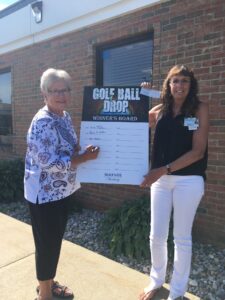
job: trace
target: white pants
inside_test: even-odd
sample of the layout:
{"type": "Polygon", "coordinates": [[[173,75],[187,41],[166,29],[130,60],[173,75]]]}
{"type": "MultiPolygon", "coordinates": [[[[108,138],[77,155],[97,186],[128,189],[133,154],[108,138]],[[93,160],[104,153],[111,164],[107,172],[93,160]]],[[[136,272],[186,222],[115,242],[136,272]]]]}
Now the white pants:
{"type": "Polygon", "coordinates": [[[152,266],[150,276],[150,287],[151,289],[159,287],[165,282],[167,263],[167,241],[169,229],[169,224],[172,208],[173,210],[173,217],[174,255],[174,268],[170,285],[170,297],[175,298],[184,295],[187,289],[188,280],[190,272],[191,259],[192,253],[192,234],[191,236],[193,222],[197,208],[204,193],[204,179],[200,176],[186,176],[164,175],[151,186],[151,224],[150,243],[152,266]]]}

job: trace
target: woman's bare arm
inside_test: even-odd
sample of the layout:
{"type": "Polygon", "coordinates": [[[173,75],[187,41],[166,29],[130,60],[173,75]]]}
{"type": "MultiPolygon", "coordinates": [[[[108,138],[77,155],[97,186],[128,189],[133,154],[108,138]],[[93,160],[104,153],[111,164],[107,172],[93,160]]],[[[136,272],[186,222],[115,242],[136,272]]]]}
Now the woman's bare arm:
{"type": "Polygon", "coordinates": [[[158,105],[153,107],[149,112],[149,127],[151,128],[155,127],[158,117],[160,110],[161,112],[162,104],[160,104],[158,105]]]}
{"type": "MultiPolygon", "coordinates": [[[[199,121],[199,126],[197,130],[193,133],[193,137],[192,148],[191,150],[184,154],[174,161],[170,162],[170,166],[171,172],[173,172],[183,168],[199,160],[204,157],[204,154],[207,146],[209,126],[209,109],[207,103],[201,103],[197,112],[196,115],[199,121]]],[[[162,166],[162,167],[150,170],[148,174],[146,174],[145,178],[141,184],[142,188],[143,187],[149,186],[157,180],[163,175],[167,174],[167,166],[162,166]]]]}

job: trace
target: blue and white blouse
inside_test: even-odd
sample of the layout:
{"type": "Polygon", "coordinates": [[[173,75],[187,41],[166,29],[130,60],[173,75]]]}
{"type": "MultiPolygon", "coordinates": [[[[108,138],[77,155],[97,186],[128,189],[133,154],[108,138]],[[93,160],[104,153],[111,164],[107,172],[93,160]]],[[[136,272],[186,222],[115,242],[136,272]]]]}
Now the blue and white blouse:
{"type": "Polygon", "coordinates": [[[73,127],[71,118],[67,112],[65,111],[63,117],[53,113],[48,110],[47,105],[37,112],[32,121],[27,136],[27,150],[25,162],[25,172],[24,183],[25,197],[29,202],[41,204],[62,199],[68,196],[80,188],[80,183],[76,181],[76,169],[71,167],[71,158],[77,145],[77,137],[73,127]]]}

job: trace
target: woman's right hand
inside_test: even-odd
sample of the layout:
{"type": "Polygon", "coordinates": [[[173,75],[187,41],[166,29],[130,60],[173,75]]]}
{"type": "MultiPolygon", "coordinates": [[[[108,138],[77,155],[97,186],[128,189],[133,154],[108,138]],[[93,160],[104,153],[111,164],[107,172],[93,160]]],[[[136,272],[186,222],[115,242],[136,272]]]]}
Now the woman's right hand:
{"type": "Polygon", "coordinates": [[[141,85],[141,87],[145,88],[152,89],[152,84],[149,82],[142,82],[141,85]]]}
{"type": "Polygon", "coordinates": [[[96,159],[99,153],[100,149],[98,146],[90,145],[88,145],[85,150],[83,154],[85,156],[86,160],[91,160],[96,159]]]}
{"type": "Polygon", "coordinates": [[[140,187],[145,188],[145,187],[149,187],[162,176],[167,174],[167,170],[165,166],[157,168],[151,170],[144,176],[144,180],[141,182],[140,187]]]}
{"type": "Polygon", "coordinates": [[[86,162],[86,161],[96,159],[99,153],[100,149],[98,146],[88,145],[83,153],[79,154],[77,154],[75,153],[71,160],[72,166],[72,167],[76,167],[80,164],[86,162]]]}

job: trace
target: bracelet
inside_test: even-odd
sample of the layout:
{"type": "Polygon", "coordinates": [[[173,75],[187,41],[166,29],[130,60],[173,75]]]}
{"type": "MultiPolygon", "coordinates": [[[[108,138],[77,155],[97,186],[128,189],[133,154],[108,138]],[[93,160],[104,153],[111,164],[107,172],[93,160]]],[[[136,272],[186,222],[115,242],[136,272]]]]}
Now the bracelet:
{"type": "Polygon", "coordinates": [[[167,171],[167,175],[171,175],[172,174],[170,164],[167,164],[166,167],[167,171]]]}

